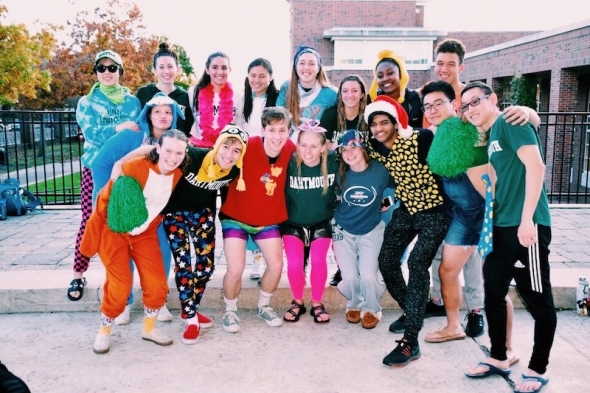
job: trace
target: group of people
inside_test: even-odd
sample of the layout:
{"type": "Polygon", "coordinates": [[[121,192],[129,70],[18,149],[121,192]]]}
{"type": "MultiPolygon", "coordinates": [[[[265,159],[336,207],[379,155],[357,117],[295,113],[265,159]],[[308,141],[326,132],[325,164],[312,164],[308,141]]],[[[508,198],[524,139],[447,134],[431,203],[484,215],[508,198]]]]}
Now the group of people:
{"type": "Polygon", "coordinates": [[[239,332],[238,301],[248,248],[267,266],[250,277],[261,279],[257,315],[271,327],[297,322],[306,312],[304,293],[308,263],[311,292],[310,315],[318,325],[331,321],[322,301],[327,278],[327,254],[332,244],[341,279],[336,285],[346,300],[346,320],[372,330],[382,318],[380,299],[386,288],[403,310],[403,315],[389,326],[391,332],[404,334],[382,363],[401,367],[420,357],[418,338],[425,316],[447,315],[447,325],[426,335],[425,342],[438,343],[483,335],[484,325],[482,311],[485,305],[492,356],[465,373],[473,378],[507,374],[518,359],[511,346],[512,308],[506,293],[513,278],[535,321],[535,345],[528,368],[514,391],[537,392],[547,383],[546,369],[556,324],[549,277],[548,248],[551,236],[549,211],[543,183],[544,167],[536,129],[541,120],[532,109],[515,106],[500,112],[494,92],[484,83],[460,83],[465,47],[459,40],[447,39],[435,47],[435,81],[411,91],[403,55],[388,49],[379,53],[369,89],[359,75],[347,75],[336,88],[330,84],[318,52],[307,45],[296,48],[290,80],[276,88],[271,63],[259,57],[250,63],[242,96],[226,81],[231,69],[228,56],[219,51],[208,56],[200,82],[187,92],[173,85],[179,69],[177,56],[164,42],[155,56],[152,69],[159,81],[140,88],[135,97],[118,82],[124,68],[120,55],[108,50],[96,55],[94,69],[98,81],[78,105],[77,118],[85,137],[82,185],[82,221],[76,244],[74,276],[67,294],[72,301],[83,297],[88,259],[98,253],[107,271],[101,308],[102,318],[93,351],[107,353],[112,325],[128,323],[132,296],[133,264],[137,267],[143,290],[145,318],[141,338],[168,346],[173,340],[155,327],[156,321],[173,319],[166,307],[167,279],[172,263],[185,326],[182,342],[196,344],[201,328],[212,326],[212,320],[198,311],[205,287],[214,270],[215,217],[221,222],[227,268],[223,281],[225,312],[220,322],[225,332],[239,332]],[[269,305],[282,275],[284,249],[293,301],[282,317],[269,305]],[[458,313],[462,298],[459,274],[464,266],[469,322],[464,330],[458,313]],[[405,282],[400,265],[406,253],[410,279],[405,282]],[[431,264],[434,292],[429,296],[431,264]]]}

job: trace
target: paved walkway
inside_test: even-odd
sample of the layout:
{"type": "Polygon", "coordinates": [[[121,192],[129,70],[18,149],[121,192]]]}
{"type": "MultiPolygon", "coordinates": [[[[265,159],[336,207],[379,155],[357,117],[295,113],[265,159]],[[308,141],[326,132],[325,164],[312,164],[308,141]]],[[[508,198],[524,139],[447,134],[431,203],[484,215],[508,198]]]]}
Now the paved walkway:
{"type": "MultiPolygon", "coordinates": [[[[72,276],[71,270],[75,237],[79,224],[80,210],[60,210],[47,208],[21,217],[10,217],[5,221],[0,221],[0,296],[0,312],[97,311],[105,272],[98,258],[92,259],[90,269],[85,273],[88,283],[84,298],[77,302],[69,302],[64,295],[72,276]]],[[[553,237],[550,259],[555,300],[557,308],[572,308],[575,302],[575,288],[579,276],[590,276],[590,208],[560,208],[552,208],[553,226],[553,237]]],[[[222,280],[226,265],[222,241],[218,241],[216,251],[216,270],[205,294],[204,303],[207,307],[222,307],[222,280]]],[[[259,290],[255,281],[248,280],[248,266],[243,279],[244,290],[240,297],[240,307],[245,308],[255,308],[259,290]]],[[[291,295],[286,275],[284,273],[275,298],[277,303],[285,306],[290,303],[291,295]]],[[[345,304],[344,299],[334,288],[328,287],[324,301],[329,308],[342,309],[345,304]]],[[[386,308],[397,308],[397,304],[386,293],[381,303],[386,308]]],[[[174,308],[179,307],[177,296],[170,296],[169,307],[174,308]]],[[[336,268],[333,256],[329,254],[329,273],[333,272],[336,268]]],[[[517,295],[512,293],[517,306],[523,307],[517,295]]],[[[175,288],[172,276],[169,281],[170,288],[175,288]]],[[[135,290],[139,291],[138,279],[135,290]]],[[[140,302],[136,302],[136,307],[141,307],[140,302]]]]}
{"type": "MultiPolygon", "coordinates": [[[[0,222],[0,360],[27,382],[33,392],[148,392],[179,391],[193,388],[213,392],[354,392],[399,390],[406,392],[513,392],[513,386],[527,366],[532,344],[532,321],[526,309],[517,309],[513,341],[521,360],[506,379],[496,376],[481,380],[470,380],[462,375],[465,370],[484,358],[489,348],[487,333],[478,338],[441,344],[428,344],[423,341],[424,334],[445,322],[442,318],[428,318],[420,334],[422,358],[403,369],[392,369],[381,365],[381,360],[395,345],[400,336],[388,332],[388,325],[401,314],[387,293],[382,300],[384,310],[382,322],[372,331],[344,321],[344,298],[333,288],[327,288],[324,300],[332,319],[328,325],[316,325],[307,313],[300,322],[276,328],[267,327],[253,312],[258,296],[258,286],[245,275],[239,303],[243,330],[236,334],[225,333],[219,326],[223,308],[221,282],[225,265],[221,241],[216,251],[217,269],[203,299],[204,312],[214,319],[214,327],[203,331],[197,345],[187,346],[180,342],[183,326],[176,311],[172,324],[161,324],[160,328],[176,340],[172,347],[158,347],[139,338],[141,323],[140,301],[135,302],[131,325],[113,329],[111,353],[96,356],[91,349],[99,321],[98,307],[104,275],[102,264],[95,259],[86,275],[89,283],[82,300],[70,303],[65,297],[65,289],[71,277],[74,239],[79,223],[80,210],[45,210],[0,222]]],[[[590,209],[554,208],[551,262],[555,296],[558,307],[571,308],[574,302],[574,286],[579,275],[590,275],[590,209]]],[[[558,313],[558,327],[550,365],[550,381],[542,393],[580,392],[587,390],[587,371],[590,367],[590,319],[568,310],[558,313]]],[[[287,308],[291,295],[285,273],[271,305],[279,310],[287,308]]],[[[168,307],[178,311],[178,298],[170,295],[168,307]]],[[[329,262],[331,272],[336,268],[332,257],[329,262]]],[[[518,297],[513,291],[512,296],[519,307],[518,297]]]]}

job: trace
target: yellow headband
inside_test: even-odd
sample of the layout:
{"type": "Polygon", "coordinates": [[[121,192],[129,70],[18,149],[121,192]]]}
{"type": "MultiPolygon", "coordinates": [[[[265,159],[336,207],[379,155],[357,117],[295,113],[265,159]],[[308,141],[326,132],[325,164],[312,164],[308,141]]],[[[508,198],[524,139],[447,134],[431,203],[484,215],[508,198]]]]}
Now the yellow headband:
{"type": "MultiPolygon", "coordinates": [[[[377,66],[382,60],[389,59],[395,62],[399,68],[400,80],[400,96],[398,100],[399,103],[403,103],[405,98],[405,90],[409,82],[409,75],[406,69],[405,65],[405,61],[404,56],[400,54],[391,50],[382,50],[378,55],[377,66]]],[[[370,87],[369,91],[369,95],[373,101],[376,97],[378,88],[376,72],[377,67],[373,70],[374,78],[370,87]]]]}

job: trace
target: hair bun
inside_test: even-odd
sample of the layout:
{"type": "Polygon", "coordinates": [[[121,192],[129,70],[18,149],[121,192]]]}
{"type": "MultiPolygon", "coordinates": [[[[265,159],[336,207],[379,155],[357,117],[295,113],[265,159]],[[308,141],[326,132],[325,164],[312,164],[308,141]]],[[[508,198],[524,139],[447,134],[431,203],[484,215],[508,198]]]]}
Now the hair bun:
{"type": "Polygon", "coordinates": [[[159,51],[161,52],[165,51],[169,51],[169,46],[167,42],[163,42],[159,44],[159,51]]]}

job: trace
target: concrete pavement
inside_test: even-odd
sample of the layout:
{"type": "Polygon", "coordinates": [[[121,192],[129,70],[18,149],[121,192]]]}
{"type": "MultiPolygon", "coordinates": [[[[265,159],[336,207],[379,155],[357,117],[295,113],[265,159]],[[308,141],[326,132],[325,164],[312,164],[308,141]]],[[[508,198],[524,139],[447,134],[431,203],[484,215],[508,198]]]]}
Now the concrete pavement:
{"type": "MultiPolygon", "coordinates": [[[[91,260],[90,269],[85,273],[88,283],[83,300],[76,302],[69,302],[64,294],[72,277],[71,270],[75,237],[79,224],[80,210],[46,209],[18,217],[10,217],[5,221],[0,221],[0,313],[71,311],[98,311],[100,291],[104,278],[104,268],[97,257],[91,260]]],[[[590,276],[590,208],[566,208],[552,207],[553,231],[550,259],[556,307],[561,308],[572,308],[575,301],[575,288],[579,276],[590,276]]],[[[206,291],[203,306],[219,310],[222,306],[221,282],[226,266],[223,243],[219,238],[216,250],[216,270],[206,291]]],[[[258,297],[258,288],[255,282],[248,279],[248,265],[243,280],[244,289],[241,293],[239,307],[254,310],[258,297]]],[[[345,304],[344,298],[333,288],[327,288],[325,303],[329,309],[342,309],[345,304]]],[[[291,294],[285,273],[275,296],[277,303],[286,307],[290,303],[291,294]]],[[[172,290],[168,306],[173,309],[179,307],[172,276],[169,284],[172,290]]],[[[393,309],[398,306],[386,293],[382,300],[383,308],[393,309]]],[[[333,256],[329,254],[329,272],[333,272],[336,268],[333,256]]],[[[517,307],[523,307],[513,290],[512,295],[517,307]]],[[[134,306],[139,309],[141,305],[139,300],[134,306]]],[[[140,291],[136,278],[136,291],[140,291]]]]}
{"type": "MultiPolygon", "coordinates": [[[[401,335],[388,333],[388,324],[399,316],[399,311],[385,311],[382,323],[371,331],[346,322],[342,311],[331,313],[332,321],[325,325],[314,324],[309,314],[302,316],[300,321],[277,328],[269,327],[251,311],[240,311],[242,330],[235,334],[225,333],[220,326],[221,312],[216,309],[203,311],[214,318],[215,326],[203,330],[196,345],[187,346],[181,343],[182,323],[178,317],[171,323],[160,323],[159,328],[174,338],[174,345],[163,348],[140,338],[142,313],[133,313],[130,325],[113,328],[110,353],[102,355],[93,354],[92,346],[99,322],[98,313],[33,313],[0,315],[0,360],[28,384],[32,392],[263,392],[354,392],[463,393],[472,392],[509,393],[527,367],[532,345],[533,322],[526,310],[517,310],[514,334],[515,349],[521,360],[513,366],[511,375],[506,379],[496,376],[480,380],[471,380],[463,375],[464,371],[485,358],[489,344],[487,336],[439,344],[430,344],[423,341],[426,332],[441,325],[443,318],[428,318],[420,335],[422,357],[404,368],[392,368],[381,365],[382,358],[394,348],[401,335]]],[[[558,312],[558,327],[549,367],[550,380],[542,393],[587,392],[587,375],[590,368],[590,318],[577,316],[571,311],[558,312]]]]}
{"type": "MultiPolygon", "coordinates": [[[[325,302],[332,321],[326,325],[315,325],[308,313],[299,322],[276,328],[267,327],[253,312],[258,296],[258,286],[245,275],[243,291],[239,301],[242,332],[230,334],[221,330],[222,300],[221,281],[225,266],[222,242],[218,242],[216,257],[217,269],[203,299],[204,312],[213,318],[216,325],[203,331],[197,345],[187,346],[180,342],[183,326],[176,310],[174,322],[159,326],[176,341],[171,347],[160,347],[140,339],[141,319],[141,295],[137,298],[130,326],[114,328],[110,353],[98,356],[91,351],[99,320],[98,307],[104,275],[102,264],[95,259],[86,275],[89,285],[81,302],[69,302],[64,294],[70,280],[74,238],[78,226],[79,210],[48,210],[0,221],[0,360],[27,382],[33,392],[153,392],[191,390],[218,392],[367,392],[399,390],[406,392],[511,392],[514,383],[526,369],[532,345],[533,327],[529,314],[522,308],[516,311],[514,346],[521,359],[509,378],[493,377],[483,380],[471,380],[463,376],[464,371],[485,357],[489,347],[488,336],[441,344],[430,344],[423,341],[425,333],[444,324],[443,318],[428,318],[420,334],[421,358],[403,369],[392,369],[381,365],[382,358],[394,348],[401,335],[388,333],[388,325],[401,314],[388,294],[381,300],[385,309],[382,322],[373,330],[365,330],[344,320],[344,298],[333,288],[327,288],[325,302]]],[[[557,307],[572,308],[574,300],[574,287],[580,274],[590,278],[590,209],[553,209],[552,276],[557,307]]],[[[569,310],[558,312],[558,327],[549,370],[551,379],[543,393],[587,391],[587,371],[590,367],[590,319],[569,310]]],[[[272,304],[278,310],[286,310],[291,298],[285,274],[272,304]]],[[[178,310],[178,300],[173,288],[168,304],[171,309],[178,310]]],[[[515,292],[511,293],[518,307],[522,307],[515,292]]],[[[329,263],[331,272],[336,268],[331,256],[329,263]]]]}

